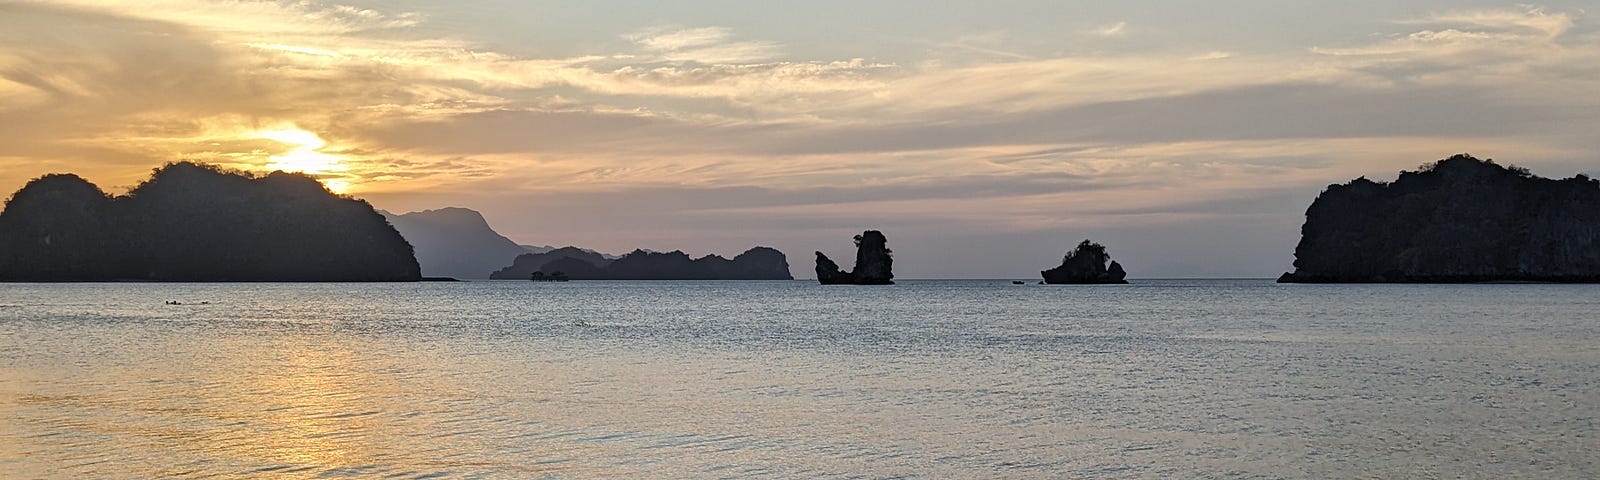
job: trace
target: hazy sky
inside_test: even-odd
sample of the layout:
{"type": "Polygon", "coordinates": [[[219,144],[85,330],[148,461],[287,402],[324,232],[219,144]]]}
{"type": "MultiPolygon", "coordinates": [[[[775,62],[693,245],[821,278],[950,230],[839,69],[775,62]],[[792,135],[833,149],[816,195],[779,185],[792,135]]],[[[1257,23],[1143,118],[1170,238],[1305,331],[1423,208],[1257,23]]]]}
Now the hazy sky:
{"type": "Polygon", "coordinates": [[[1397,172],[1462,151],[1528,167],[1547,178],[1600,172],[1600,16],[1591,0],[1533,5],[1476,1],[862,2],[385,1],[205,2],[183,0],[0,2],[0,190],[10,192],[45,172],[74,172],[119,193],[167,160],[196,159],[254,171],[301,170],[392,212],[460,205],[482,211],[499,231],[522,243],[733,254],[758,243],[786,251],[798,276],[810,276],[813,249],[851,259],[850,237],[869,227],[886,231],[902,277],[1034,277],[1084,237],[1103,242],[1134,276],[1272,276],[1289,269],[1304,209],[1324,186],[1361,175],[1391,180],[1397,172]]]}

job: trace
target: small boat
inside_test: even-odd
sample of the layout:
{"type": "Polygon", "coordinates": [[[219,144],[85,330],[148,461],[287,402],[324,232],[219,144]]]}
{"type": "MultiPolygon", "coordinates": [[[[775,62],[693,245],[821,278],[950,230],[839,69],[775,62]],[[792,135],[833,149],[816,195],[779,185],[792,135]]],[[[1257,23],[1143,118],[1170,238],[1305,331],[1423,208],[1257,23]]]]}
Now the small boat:
{"type": "Polygon", "coordinates": [[[1010,282],[1014,285],[1023,285],[1026,283],[1023,281],[1017,280],[1010,282]]]}

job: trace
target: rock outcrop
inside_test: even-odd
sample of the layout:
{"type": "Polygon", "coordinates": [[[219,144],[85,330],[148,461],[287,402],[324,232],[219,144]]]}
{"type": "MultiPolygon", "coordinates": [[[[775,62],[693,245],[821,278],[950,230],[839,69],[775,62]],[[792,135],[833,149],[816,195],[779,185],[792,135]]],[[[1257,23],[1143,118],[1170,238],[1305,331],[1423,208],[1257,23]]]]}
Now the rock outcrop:
{"type": "Polygon", "coordinates": [[[843,272],[837,264],[820,251],[816,253],[816,272],[818,280],[821,284],[888,285],[893,284],[892,261],[892,251],[888,249],[886,237],[878,230],[868,230],[854,237],[855,244],[857,248],[856,263],[851,272],[843,272]]]}
{"type": "MultiPolygon", "coordinates": [[[[785,255],[779,251],[768,247],[754,247],[730,260],[714,254],[694,259],[680,250],[665,253],[636,250],[614,260],[606,260],[597,253],[583,251],[591,255],[573,255],[549,260],[536,270],[548,276],[560,273],[573,280],[792,280],[785,255]]],[[[525,254],[526,262],[532,262],[537,260],[525,254]]],[[[528,275],[518,279],[529,279],[528,275]]]]}
{"type": "Polygon", "coordinates": [[[1600,182],[1583,175],[1561,180],[1541,178],[1521,168],[1503,166],[1462,154],[1427,165],[1414,172],[1403,172],[1393,183],[1380,183],[1361,178],[1344,184],[1330,186],[1309,206],[1296,252],[1295,271],[1281,276],[1279,282],[1331,283],[1431,282],[1442,283],[1509,281],[1570,282],[1600,282],[1600,182]]]}
{"type": "Polygon", "coordinates": [[[113,197],[75,175],[50,175],[34,180],[13,195],[0,214],[0,280],[19,281],[417,281],[421,274],[410,245],[365,201],[334,195],[310,176],[278,172],[257,176],[190,162],[178,162],[156,169],[151,177],[122,196],[113,197]]]}
{"type": "Polygon", "coordinates": [[[1104,246],[1086,239],[1079,244],[1074,250],[1065,255],[1061,265],[1048,270],[1040,271],[1046,284],[1126,284],[1126,272],[1118,262],[1110,260],[1110,256],[1104,246]]]}
{"type": "Polygon", "coordinates": [[[395,228],[413,247],[424,276],[469,279],[489,278],[491,273],[528,250],[496,232],[479,212],[467,208],[450,207],[433,210],[427,210],[395,215],[381,212],[395,228]]]}

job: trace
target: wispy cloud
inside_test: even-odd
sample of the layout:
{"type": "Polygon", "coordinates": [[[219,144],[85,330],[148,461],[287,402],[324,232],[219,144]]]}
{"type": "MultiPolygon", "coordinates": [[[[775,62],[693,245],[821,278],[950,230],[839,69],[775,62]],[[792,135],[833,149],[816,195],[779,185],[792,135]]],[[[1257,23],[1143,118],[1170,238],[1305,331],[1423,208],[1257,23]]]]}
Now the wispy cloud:
{"type": "Polygon", "coordinates": [[[1096,36],[1103,37],[1121,37],[1127,34],[1128,23],[1125,21],[1120,21],[1097,27],[1087,30],[1085,33],[1096,36]]]}
{"type": "Polygon", "coordinates": [[[661,61],[674,62],[691,62],[703,64],[719,64],[752,62],[770,59],[779,55],[780,51],[778,45],[769,42],[747,41],[734,41],[732,29],[720,27],[680,28],[672,27],[656,27],[624,36],[639,45],[649,54],[661,61]]]}
{"type": "Polygon", "coordinates": [[[1551,13],[1542,7],[1524,6],[1521,10],[1509,9],[1484,9],[1451,11],[1433,14],[1416,18],[1398,20],[1393,23],[1404,25],[1448,26],[1460,28],[1519,33],[1537,33],[1549,39],[1554,39],[1569,31],[1576,24],[1573,14],[1562,12],[1551,13]]]}

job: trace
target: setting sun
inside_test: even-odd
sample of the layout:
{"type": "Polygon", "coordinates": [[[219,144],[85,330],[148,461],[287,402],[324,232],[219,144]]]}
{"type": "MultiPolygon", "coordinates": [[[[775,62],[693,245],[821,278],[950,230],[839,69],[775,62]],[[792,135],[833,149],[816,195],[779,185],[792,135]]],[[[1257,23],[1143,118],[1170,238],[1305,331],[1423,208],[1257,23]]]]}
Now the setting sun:
{"type": "MultiPolygon", "coordinates": [[[[270,156],[266,169],[303,173],[316,176],[337,172],[343,172],[349,169],[343,156],[322,151],[328,143],[315,133],[291,126],[287,128],[257,131],[256,135],[261,138],[289,145],[293,148],[285,153],[270,156]]],[[[351,183],[347,180],[341,179],[319,178],[325,187],[333,193],[342,194],[348,193],[351,183]]]]}
{"type": "Polygon", "coordinates": [[[315,133],[290,127],[286,129],[265,130],[257,132],[258,137],[294,146],[291,150],[283,154],[270,156],[266,168],[274,170],[281,170],[289,172],[300,172],[314,175],[349,170],[342,156],[321,151],[328,143],[315,133]]]}

